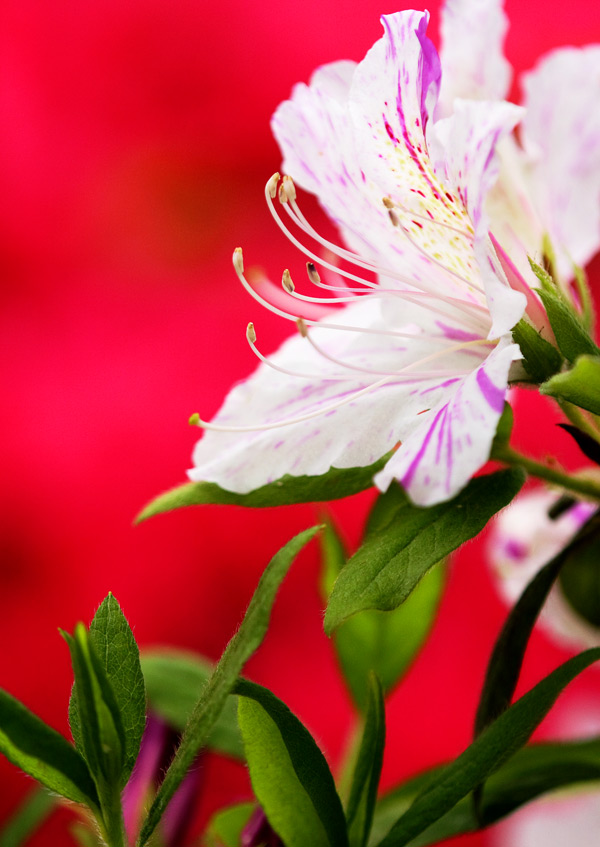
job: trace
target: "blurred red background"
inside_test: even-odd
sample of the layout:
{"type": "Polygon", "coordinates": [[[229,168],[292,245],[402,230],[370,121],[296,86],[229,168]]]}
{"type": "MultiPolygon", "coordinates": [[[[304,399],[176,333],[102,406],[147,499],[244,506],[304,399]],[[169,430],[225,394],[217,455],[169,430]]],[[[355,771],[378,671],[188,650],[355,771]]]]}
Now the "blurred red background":
{"type": "MultiPolygon", "coordinates": [[[[256,511],[218,506],[185,510],[133,527],[134,514],[157,493],[182,481],[197,432],[186,425],[190,412],[214,413],[229,386],[255,367],[243,334],[248,319],[256,320],[265,349],[274,348],[289,329],[259,311],[238,286],[230,264],[232,248],[243,244],[248,264],[261,264],[275,276],[298,258],[272,225],[261,196],[264,182],[281,163],[268,120],[276,105],[319,64],[339,58],[360,59],[380,33],[379,14],[394,10],[369,0],[341,4],[332,0],[263,3],[144,0],[82,4],[5,0],[0,11],[0,193],[1,325],[4,411],[0,423],[3,475],[0,511],[0,683],[55,727],[68,733],[66,711],[71,676],[67,650],[56,629],[91,619],[98,603],[112,589],[126,612],[141,645],[168,644],[192,648],[216,659],[238,623],[264,564],[290,536],[316,520],[312,506],[256,511]]],[[[384,787],[419,768],[457,754],[467,744],[485,662],[505,612],[490,583],[481,542],[475,542],[455,562],[437,627],[428,645],[388,706],[389,742],[384,771],[384,787]]],[[[311,728],[334,766],[340,761],[352,713],[321,623],[315,547],[299,558],[278,599],[269,636],[247,673],[275,690],[311,728]]],[[[600,41],[597,0],[527,4],[509,0],[508,58],[522,71],[552,46],[600,41]]],[[[556,429],[550,408],[527,397],[519,401],[518,440],[538,456],[550,450],[575,465],[580,460],[556,429]]],[[[244,769],[211,759],[202,817],[217,805],[249,796],[244,769]]],[[[600,692],[600,676],[592,670],[568,693],[544,727],[546,735],[564,731],[565,717],[600,692]]],[[[522,682],[527,688],[566,656],[536,633],[522,682]]],[[[2,759],[0,763],[0,819],[7,817],[30,783],[2,759]]],[[[371,493],[332,506],[351,545],[356,543],[371,493]]],[[[52,820],[31,842],[37,846],[68,843],[65,813],[52,820]]],[[[438,2],[432,4],[432,31],[437,41],[438,2]]],[[[479,834],[461,842],[481,846],[487,837],[479,834]]],[[[598,263],[591,274],[600,283],[598,263]]]]}

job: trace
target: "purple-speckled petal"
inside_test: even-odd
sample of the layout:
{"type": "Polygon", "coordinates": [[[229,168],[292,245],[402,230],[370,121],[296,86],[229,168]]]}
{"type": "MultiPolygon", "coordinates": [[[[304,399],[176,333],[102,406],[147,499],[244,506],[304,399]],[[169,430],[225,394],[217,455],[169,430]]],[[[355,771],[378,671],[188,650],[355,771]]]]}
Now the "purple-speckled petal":
{"type": "Polygon", "coordinates": [[[505,98],[509,90],[512,73],[510,66],[503,54],[503,44],[508,24],[501,0],[447,0],[441,12],[441,61],[443,70],[439,109],[440,115],[449,115],[453,110],[454,99],[459,98],[478,100],[501,100],[505,98]]]}
{"type": "Polygon", "coordinates": [[[523,124],[523,143],[532,160],[532,190],[538,213],[557,253],[560,272],[567,278],[572,277],[572,262],[585,265],[598,250],[600,243],[600,44],[583,48],[569,48],[558,50],[545,57],[535,69],[524,77],[525,104],[527,111],[523,124]]]}
{"type": "Polygon", "coordinates": [[[138,829],[144,804],[153,788],[158,774],[169,732],[167,725],[160,719],[153,714],[149,714],[143,736],[138,757],[133,772],[123,792],[123,811],[126,831],[130,839],[134,839],[138,829]]]}
{"type": "Polygon", "coordinates": [[[487,236],[489,222],[484,206],[485,200],[498,176],[498,162],[494,152],[500,140],[512,131],[524,114],[521,108],[505,102],[497,103],[456,100],[454,115],[436,123],[431,134],[431,148],[437,172],[460,198],[467,210],[475,231],[474,249],[486,293],[488,306],[493,320],[490,337],[499,337],[511,329],[522,316],[526,303],[524,295],[510,288],[487,236]]]}
{"type": "Polygon", "coordinates": [[[520,357],[519,348],[503,339],[485,361],[470,374],[455,385],[451,399],[438,404],[423,416],[423,422],[402,445],[374,480],[379,488],[385,491],[394,478],[402,484],[413,501],[419,505],[428,506],[449,499],[460,491],[488,459],[491,445],[504,404],[509,370],[513,361],[520,357]]]}

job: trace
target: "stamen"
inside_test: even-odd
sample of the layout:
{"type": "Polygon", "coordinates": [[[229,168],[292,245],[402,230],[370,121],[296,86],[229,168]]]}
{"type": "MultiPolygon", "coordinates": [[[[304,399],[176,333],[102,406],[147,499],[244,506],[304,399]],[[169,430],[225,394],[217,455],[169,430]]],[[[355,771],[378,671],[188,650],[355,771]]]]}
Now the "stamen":
{"type": "Polygon", "coordinates": [[[314,263],[310,261],[306,263],[307,272],[309,279],[313,284],[318,285],[321,283],[320,276],[317,271],[314,263]]]}
{"type": "Polygon", "coordinates": [[[269,194],[272,199],[275,199],[277,192],[277,188],[280,178],[279,172],[275,172],[268,181],[266,187],[269,194]]]}
{"type": "Polygon", "coordinates": [[[234,251],[233,256],[233,264],[236,271],[239,275],[243,275],[244,273],[243,252],[241,247],[237,247],[234,251]]]}
{"type": "Polygon", "coordinates": [[[283,270],[282,285],[285,291],[289,294],[293,294],[295,290],[295,287],[288,269],[283,270]]]}
{"type": "Polygon", "coordinates": [[[253,322],[249,322],[247,326],[246,335],[248,341],[252,346],[256,342],[257,338],[253,322]]]}
{"type": "Polygon", "coordinates": [[[417,218],[424,221],[429,224],[432,224],[455,233],[473,241],[474,237],[473,233],[428,216],[415,212],[406,206],[394,201],[389,197],[382,198],[384,206],[390,211],[395,209],[399,209],[411,218],[417,218]]]}

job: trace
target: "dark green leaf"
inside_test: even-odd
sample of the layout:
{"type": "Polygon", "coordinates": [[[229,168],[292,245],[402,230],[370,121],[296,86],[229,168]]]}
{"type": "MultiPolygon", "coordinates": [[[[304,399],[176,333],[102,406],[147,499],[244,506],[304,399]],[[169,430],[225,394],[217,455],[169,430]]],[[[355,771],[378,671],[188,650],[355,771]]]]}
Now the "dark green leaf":
{"type": "Polygon", "coordinates": [[[57,806],[57,798],[41,788],[34,788],[26,797],[17,810],[3,826],[0,832],[0,847],[21,847],[48,817],[57,806]]]}
{"type": "MultiPolygon", "coordinates": [[[[366,708],[369,687],[368,678],[371,671],[375,672],[386,694],[392,690],[409,667],[431,630],[445,583],[445,569],[442,563],[429,571],[408,598],[398,609],[388,612],[364,611],[345,621],[334,633],[334,644],[344,677],[354,701],[361,711],[366,708]]],[[[329,591],[345,562],[345,552],[334,527],[329,525],[321,537],[325,576],[323,580],[329,591]]],[[[375,534],[377,525],[386,520],[391,499],[397,504],[396,492],[400,489],[394,487],[379,497],[370,515],[368,533],[375,534]]]]}
{"type": "MultiPolygon", "coordinates": [[[[149,707],[173,727],[179,731],[183,731],[204,687],[213,671],[213,665],[202,657],[170,649],[145,651],[140,658],[146,684],[149,707]]],[[[229,697],[207,741],[206,746],[217,751],[239,759],[243,759],[243,748],[237,721],[237,704],[234,697],[229,697]]]]}
{"type": "MultiPolygon", "coordinates": [[[[575,784],[600,780],[600,738],[588,741],[540,744],[531,745],[520,750],[488,779],[482,807],[483,824],[489,826],[528,802],[550,791],[575,784]]],[[[438,779],[445,769],[441,766],[411,779],[382,798],[376,807],[370,843],[374,845],[381,841],[396,821],[410,806],[425,787],[438,779]]],[[[409,843],[411,847],[424,847],[464,833],[476,831],[479,827],[470,797],[466,797],[409,843]]]]}
{"type": "Polygon", "coordinates": [[[213,816],[205,833],[203,843],[208,847],[240,847],[242,833],[256,807],[253,802],[246,802],[222,809],[213,816]]]}
{"type": "Polygon", "coordinates": [[[0,690],[0,750],[11,762],[36,779],[52,791],[71,800],[88,806],[93,809],[98,807],[99,801],[95,786],[84,759],[64,737],[48,726],[24,706],[5,691],[0,690]]]}
{"type": "Polygon", "coordinates": [[[273,558],[262,575],[239,630],[230,641],[194,708],[180,745],[160,787],[143,826],[137,843],[143,847],[151,836],[167,806],[199,750],[207,741],[245,663],[260,645],[267,631],[272,607],[279,587],[297,554],[313,538],[321,527],[314,527],[299,534],[284,546],[273,558]]]}
{"type": "Polygon", "coordinates": [[[534,382],[540,383],[545,381],[560,370],[563,360],[557,349],[540,335],[537,330],[523,319],[512,330],[513,338],[520,348],[523,358],[522,363],[525,369],[534,382]]]}
{"type": "Polygon", "coordinates": [[[534,576],[511,611],[497,640],[490,658],[475,721],[475,734],[477,735],[506,709],[511,701],[517,684],[528,641],[540,611],[561,569],[570,560],[579,556],[590,544],[591,540],[598,530],[598,519],[594,516],[587,522],[566,547],[534,576]]]}
{"type": "Polygon", "coordinates": [[[414,802],[395,824],[387,835],[380,843],[380,847],[403,847],[448,812],[464,797],[509,759],[528,739],[533,731],[549,711],[563,688],[582,671],[600,658],[600,647],[585,652],[566,662],[532,689],[506,711],[492,724],[416,798],[414,802]]]}
{"type": "Polygon", "coordinates": [[[309,732],[285,705],[268,690],[246,680],[239,680],[234,690],[239,696],[238,719],[243,739],[253,789],[271,825],[288,847],[348,847],[345,818],[332,776],[326,761],[309,732]]]}
{"type": "Polygon", "coordinates": [[[544,394],[559,398],[596,414],[600,414],[600,359],[585,355],[579,357],[570,371],[556,375],[540,386],[540,392],[544,394]]]}
{"type": "Polygon", "coordinates": [[[572,308],[555,294],[545,289],[540,289],[538,292],[545,308],[560,351],[569,362],[573,362],[580,356],[588,354],[592,356],[600,355],[600,351],[583,326],[572,308]]]}
{"type": "Polygon", "coordinates": [[[366,847],[371,827],[381,772],[385,742],[385,708],[382,687],[374,674],[369,677],[369,697],[362,740],[355,768],[346,815],[350,847],[366,847]]]}
{"type": "Polygon", "coordinates": [[[368,539],[344,567],[334,586],[325,617],[325,630],[329,634],[346,619],[357,612],[367,609],[391,610],[403,603],[430,568],[479,532],[496,512],[508,504],[522,486],[525,477],[521,471],[511,469],[475,479],[456,497],[450,501],[428,508],[415,507],[404,494],[397,494],[400,502],[392,518],[384,529],[368,539]]]}
{"type": "Polygon", "coordinates": [[[600,627],[600,534],[597,529],[594,537],[590,539],[589,543],[581,544],[574,554],[568,559],[559,575],[559,581],[562,593],[568,602],[578,615],[592,626],[596,628],[600,627]]]}
{"type": "Polygon", "coordinates": [[[600,465],[600,443],[589,435],[573,425],[565,423],[559,423],[558,426],[565,430],[573,439],[577,444],[584,455],[596,464],[600,465]]]}
{"type": "MultiPolygon", "coordinates": [[[[95,653],[108,680],[119,712],[124,734],[125,756],[122,775],[123,786],[130,775],[138,755],[141,739],[145,725],[145,714],[146,706],[144,682],[140,665],[139,651],[130,627],[115,597],[110,592],[96,612],[89,629],[89,638],[95,653]]],[[[76,742],[81,742],[81,729],[78,711],[76,687],[74,687],[69,709],[70,724],[76,742]]]]}
{"type": "Polygon", "coordinates": [[[293,476],[287,475],[278,480],[246,494],[239,494],[225,490],[213,483],[204,482],[184,484],[159,496],[149,503],[136,518],[137,524],[155,515],[187,506],[213,504],[239,505],[249,507],[267,507],[310,502],[320,502],[338,499],[352,495],[371,487],[373,483],[373,477],[384,465],[391,454],[387,454],[371,466],[346,469],[331,468],[328,472],[320,476],[293,476]]]}

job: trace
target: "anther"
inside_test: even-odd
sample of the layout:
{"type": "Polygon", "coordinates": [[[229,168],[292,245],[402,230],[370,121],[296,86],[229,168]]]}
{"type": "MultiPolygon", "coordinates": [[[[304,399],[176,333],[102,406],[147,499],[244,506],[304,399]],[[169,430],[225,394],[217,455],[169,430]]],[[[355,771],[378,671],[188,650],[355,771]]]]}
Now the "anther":
{"type": "Polygon", "coordinates": [[[241,247],[237,247],[234,251],[233,256],[233,264],[235,269],[238,274],[244,274],[243,252],[241,247]]]}
{"type": "Polygon", "coordinates": [[[399,219],[395,212],[392,208],[388,208],[388,215],[393,226],[395,227],[399,227],[400,223],[399,219]]]}
{"type": "Polygon", "coordinates": [[[304,338],[308,338],[308,329],[306,324],[303,318],[297,318],[296,325],[300,334],[304,338]]]}
{"type": "MultiPolygon", "coordinates": [[[[292,178],[288,175],[284,175],[282,181],[281,187],[283,192],[285,196],[285,200],[282,200],[282,202],[295,202],[296,198],[296,192],[295,185],[292,178]]],[[[280,201],[281,199],[281,190],[280,192],[280,201]]]]}
{"type": "Polygon", "coordinates": [[[277,186],[279,182],[280,178],[279,172],[275,172],[272,176],[268,181],[266,186],[270,196],[272,200],[276,197],[277,191],[277,186]]]}
{"type": "Polygon", "coordinates": [[[290,294],[294,293],[295,287],[288,269],[283,270],[282,285],[285,291],[290,294]]]}
{"type": "Polygon", "coordinates": [[[383,196],[382,201],[387,210],[391,210],[393,209],[395,205],[394,203],[389,196],[383,196]]]}
{"type": "Polygon", "coordinates": [[[316,268],[314,263],[310,261],[306,263],[307,273],[310,281],[316,285],[320,284],[320,276],[316,268]]]}
{"type": "Polygon", "coordinates": [[[200,418],[199,413],[193,413],[190,417],[188,423],[189,421],[189,425],[194,426],[198,426],[200,422],[200,418]]]}
{"type": "Polygon", "coordinates": [[[252,344],[256,343],[257,338],[253,322],[249,322],[247,326],[246,332],[246,336],[249,343],[252,344]]]}

